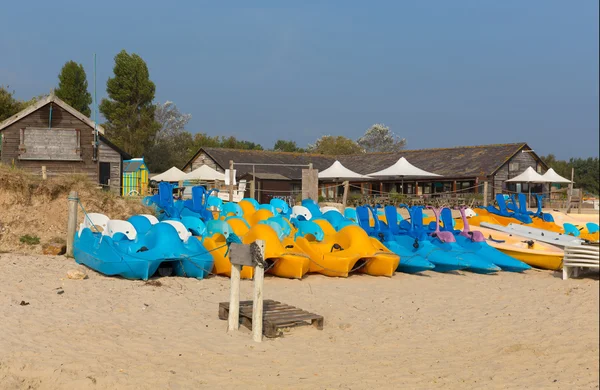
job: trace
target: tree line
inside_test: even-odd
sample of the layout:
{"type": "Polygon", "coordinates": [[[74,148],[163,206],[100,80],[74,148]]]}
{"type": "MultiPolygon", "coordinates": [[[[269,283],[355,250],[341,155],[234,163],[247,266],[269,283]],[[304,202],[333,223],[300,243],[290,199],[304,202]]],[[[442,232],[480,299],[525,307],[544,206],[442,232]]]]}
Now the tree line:
{"type": "MultiPolygon", "coordinates": [[[[173,102],[155,103],[155,84],[151,81],[147,64],[139,55],[123,50],[114,57],[113,76],[108,79],[106,86],[107,98],[101,100],[98,108],[106,121],[102,124],[109,139],[129,154],[138,157],[143,156],[152,172],[161,172],[173,166],[181,167],[202,147],[212,147],[255,150],[264,150],[263,145],[245,140],[240,140],[233,136],[213,136],[202,132],[193,134],[185,129],[191,118],[190,114],[181,113],[173,102]]],[[[340,155],[401,150],[406,145],[406,140],[398,137],[384,124],[375,124],[368,129],[363,136],[356,140],[343,136],[335,136],[325,135],[305,147],[300,147],[295,141],[278,139],[271,150],[285,152],[310,153],[333,155],[340,155]]],[[[58,75],[58,85],[54,92],[57,96],[88,117],[91,113],[92,97],[88,90],[87,75],[82,65],[72,61],[67,61],[58,75]]],[[[0,86],[0,122],[46,96],[38,96],[26,101],[17,100],[8,86],[0,86]]]]}

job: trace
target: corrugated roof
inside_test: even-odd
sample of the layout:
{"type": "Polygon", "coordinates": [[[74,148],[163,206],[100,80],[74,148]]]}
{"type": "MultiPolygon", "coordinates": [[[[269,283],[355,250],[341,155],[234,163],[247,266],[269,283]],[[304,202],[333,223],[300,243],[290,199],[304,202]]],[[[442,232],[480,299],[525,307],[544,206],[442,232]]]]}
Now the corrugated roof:
{"type": "Polygon", "coordinates": [[[339,159],[347,167],[359,173],[366,174],[372,173],[386,168],[397,162],[400,157],[404,157],[413,165],[424,170],[446,177],[479,177],[491,175],[526,145],[526,143],[515,143],[513,144],[501,144],[430,149],[412,150],[406,150],[396,153],[378,153],[367,155],[343,156],[339,159]]]}
{"type": "MultiPolygon", "coordinates": [[[[223,169],[228,168],[230,159],[237,163],[274,164],[280,164],[289,166],[255,166],[255,173],[261,173],[278,174],[294,180],[300,180],[303,167],[289,165],[307,165],[312,162],[313,167],[321,171],[328,168],[336,159],[349,169],[362,174],[369,174],[386,168],[397,162],[400,157],[405,157],[409,162],[417,167],[446,177],[459,178],[467,178],[487,176],[491,175],[528,144],[523,143],[499,144],[413,150],[404,150],[400,152],[386,153],[372,153],[356,155],[334,156],[304,153],[296,153],[215,148],[203,148],[186,165],[190,164],[202,150],[209,156],[223,169]]],[[[241,176],[252,171],[252,166],[236,165],[237,175],[241,176]]]]}
{"type": "Polygon", "coordinates": [[[141,166],[143,163],[143,161],[135,161],[136,160],[124,164],[124,172],[128,173],[137,171],[141,166]]]}

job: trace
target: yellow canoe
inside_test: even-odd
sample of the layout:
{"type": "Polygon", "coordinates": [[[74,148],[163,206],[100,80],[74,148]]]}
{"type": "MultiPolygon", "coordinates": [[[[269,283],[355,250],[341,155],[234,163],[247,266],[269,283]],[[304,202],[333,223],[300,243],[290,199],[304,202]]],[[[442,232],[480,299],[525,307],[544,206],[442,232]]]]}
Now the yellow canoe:
{"type": "Polygon", "coordinates": [[[478,226],[471,229],[481,231],[489,245],[533,267],[552,270],[558,270],[562,269],[562,263],[564,255],[564,251],[560,248],[552,245],[535,241],[486,228],[478,226]]]}
{"type": "MultiPolygon", "coordinates": [[[[511,223],[524,225],[523,223],[514,218],[500,216],[490,213],[484,209],[476,209],[478,216],[469,218],[469,224],[479,226],[480,222],[487,222],[506,226],[511,223]]],[[[539,218],[532,218],[533,222],[526,225],[562,234],[565,233],[564,228],[556,223],[544,221],[539,218]]],[[[575,224],[580,231],[580,238],[592,241],[598,241],[600,237],[600,232],[589,233],[586,226],[582,224],[575,224]]]]}

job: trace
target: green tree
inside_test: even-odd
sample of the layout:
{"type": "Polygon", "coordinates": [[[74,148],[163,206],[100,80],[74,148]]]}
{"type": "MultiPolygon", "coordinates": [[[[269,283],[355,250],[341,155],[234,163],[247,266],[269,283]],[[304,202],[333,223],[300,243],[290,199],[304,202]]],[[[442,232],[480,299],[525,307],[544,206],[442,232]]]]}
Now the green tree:
{"type": "Polygon", "coordinates": [[[157,141],[154,145],[146,150],[144,154],[145,159],[151,172],[162,172],[174,166],[181,169],[197,150],[193,148],[193,137],[188,131],[183,132],[173,135],[166,139],[162,138],[157,141]]]}
{"type": "Polygon", "coordinates": [[[571,179],[571,171],[574,167],[574,183],[575,188],[581,188],[586,192],[598,195],[600,191],[600,187],[598,179],[600,176],[600,162],[599,158],[572,158],[568,161],[564,160],[558,160],[552,153],[547,156],[542,156],[541,158],[549,167],[554,169],[558,174],[568,179],[571,179]]]}
{"type": "Polygon", "coordinates": [[[364,135],[357,140],[357,142],[367,153],[378,152],[397,152],[403,149],[406,144],[406,139],[402,139],[397,136],[388,127],[383,124],[374,124],[366,131],[364,135]]]}
{"type": "Polygon", "coordinates": [[[590,157],[585,159],[581,158],[570,158],[569,164],[575,169],[575,175],[574,179],[575,183],[575,187],[580,187],[585,191],[592,194],[597,195],[600,193],[600,185],[599,181],[600,175],[600,161],[598,157],[594,158],[590,157]]]}
{"type": "Polygon", "coordinates": [[[88,85],[86,73],[82,65],[72,61],[68,61],[63,67],[58,77],[59,79],[59,83],[58,87],[55,91],[56,96],[63,100],[77,110],[85,115],[89,117],[91,113],[89,105],[92,103],[92,97],[88,90],[88,85]]]}
{"type": "Polygon", "coordinates": [[[301,153],[306,151],[305,150],[297,145],[295,141],[277,140],[274,145],[273,149],[274,151],[285,152],[297,152],[301,153]]]}
{"type": "Polygon", "coordinates": [[[347,155],[364,153],[364,150],[353,140],[343,136],[331,136],[327,135],[319,138],[315,143],[308,146],[308,151],[313,153],[329,155],[347,155]]]}
{"type": "Polygon", "coordinates": [[[187,161],[191,153],[193,146],[193,138],[191,134],[184,129],[191,118],[191,114],[185,114],[181,113],[173,102],[168,101],[163,104],[157,104],[155,112],[155,119],[160,127],[155,136],[154,144],[144,151],[145,160],[151,172],[162,172],[174,166],[181,168],[187,161]]]}
{"type": "Polygon", "coordinates": [[[24,103],[14,98],[14,91],[10,91],[9,86],[0,85],[0,122],[8,118],[22,110],[24,107],[24,103]]]}
{"type": "Polygon", "coordinates": [[[153,103],[155,92],[155,84],[150,80],[147,66],[143,59],[136,54],[129,54],[124,50],[115,56],[114,76],[107,81],[107,91],[109,98],[102,100],[99,108],[107,121],[104,125],[107,135],[110,139],[129,153],[135,156],[141,156],[145,150],[153,145],[156,134],[160,127],[154,117],[156,107],[153,103]]]}
{"type": "Polygon", "coordinates": [[[548,167],[552,168],[560,175],[568,179],[572,178],[571,177],[571,167],[568,161],[558,160],[552,153],[547,156],[542,156],[541,159],[545,162],[548,167]]]}
{"type": "Polygon", "coordinates": [[[247,150],[263,150],[262,146],[253,142],[243,140],[239,140],[233,136],[227,137],[221,137],[219,147],[224,148],[236,149],[247,150]]]}
{"type": "Polygon", "coordinates": [[[221,142],[218,136],[211,136],[205,133],[196,133],[193,137],[192,146],[194,150],[194,154],[198,150],[203,147],[221,147],[221,142]]]}

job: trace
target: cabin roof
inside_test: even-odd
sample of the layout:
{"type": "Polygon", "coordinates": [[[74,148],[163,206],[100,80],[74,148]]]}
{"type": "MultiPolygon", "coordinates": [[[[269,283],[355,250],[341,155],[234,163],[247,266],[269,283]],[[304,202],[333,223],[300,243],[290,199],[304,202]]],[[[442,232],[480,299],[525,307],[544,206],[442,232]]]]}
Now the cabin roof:
{"type": "MultiPolygon", "coordinates": [[[[216,162],[221,169],[228,169],[230,159],[236,163],[251,164],[278,164],[269,166],[257,165],[254,168],[257,178],[266,174],[273,175],[280,175],[288,179],[295,180],[301,179],[302,171],[304,167],[295,165],[307,165],[312,162],[313,167],[321,171],[329,167],[335,160],[339,160],[345,167],[361,174],[369,174],[387,168],[396,162],[400,157],[404,157],[412,164],[422,169],[450,178],[464,178],[481,177],[493,175],[508,161],[523,149],[531,150],[525,142],[520,143],[498,144],[412,150],[403,150],[399,152],[387,153],[370,153],[353,155],[335,156],[317,154],[280,152],[257,150],[243,150],[207,147],[201,148],[189,162],[185,165],[184,169],[194,161],[199,154],[203,152],[216,162]]],[[[238,177],[252,172],[252,165],[235,165],[238,177]]],[[[285,180],[281,178],[272,180],[285,180]]]]}
{"type": "MultiPolygon", "coordinates": [[[[52,93],[48,96],[38,101],[19,112],[1,122],[0,123],[0,131],[27,116],[38,110],[46,105],[51,103],[56,104],[92,128],[94,128],[95,124],[91,119],[74,108],[52,93]]],[[[99,133],[104,135],[105,131],[101,125],[95,125],[99,133]]]]}

